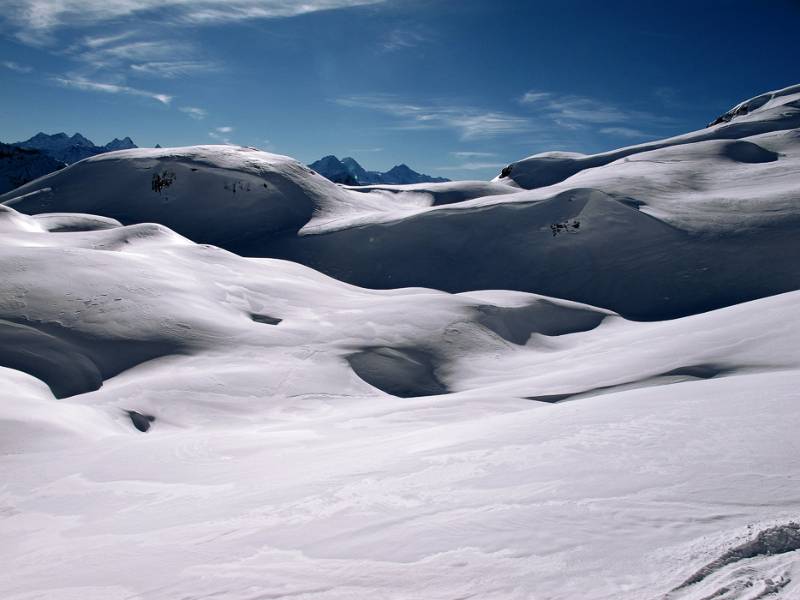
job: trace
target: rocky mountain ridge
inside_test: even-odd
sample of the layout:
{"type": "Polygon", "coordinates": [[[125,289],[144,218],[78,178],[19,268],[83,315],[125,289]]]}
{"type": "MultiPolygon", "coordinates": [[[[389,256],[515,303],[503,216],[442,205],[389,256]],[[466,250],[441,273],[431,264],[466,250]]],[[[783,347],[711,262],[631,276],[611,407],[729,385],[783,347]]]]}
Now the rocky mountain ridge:
{"type": "Polygon", "coordinates": [[[443,183],[451,181],[446,178],[436,177],[416,172],[405,164],[396,165],[386,172],[372,171],[366,171],[353,157],[346,157],[340,160],[334,155],[328,155],[308,165],[320,174],[333,182],[351,186],[380,184],[403,185],[421,183],[443,183]]]}

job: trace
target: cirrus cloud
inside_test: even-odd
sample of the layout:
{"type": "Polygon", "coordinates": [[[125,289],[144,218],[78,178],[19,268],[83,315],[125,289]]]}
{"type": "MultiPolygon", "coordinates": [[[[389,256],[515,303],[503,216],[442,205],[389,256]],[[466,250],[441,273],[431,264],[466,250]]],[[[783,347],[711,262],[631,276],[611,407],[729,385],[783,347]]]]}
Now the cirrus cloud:
{"type": "Polygon", "coordinates": [[[377,95],[357,95],[338,98],[334,101],[341,106],[377,111],[391,116],[397,121],[395,128],[405,130],[448,129],[455,131],[463,140],[493,137],[508,134],[515,134],[532,130],[532,121],[525,117],[500,111],[488,110],[459,104],[407,102],[393,95],[377,95]]]}
{"type": "Polygon", "coordinates": [[[57,76],[52,78],[52,81],[64,87],[87,91],[117,94],[122,94],[143,97],[152,99],[166,105],[169,105],[173,97],[167,94],[153,92],[118,84],[94,81],[81,77],[67,77],[57,76]]]}
{"type": "Polygon", "coordinates": [[[201,120],[205,119],[208,113],[205,109],[197,107],[188,106],[178,107],[178,110],[186,114],[193,119],[197,120],[201,120]]]}
{"type": "Polygon", "coordinates": [[[284,18],[321,11],[376,4],[384,0],[307,0],[300,2],[292,0],[62,0],[5,0],[3,10],[3,20],[9,24],[16,38],[28,44],[41,45],[51,42],[53,34],[63,28],[92,26],[133,17],[144,17],[158,13],[160,22],[178,26],[193,25],[205,25],[254,19],[284,18]]]}

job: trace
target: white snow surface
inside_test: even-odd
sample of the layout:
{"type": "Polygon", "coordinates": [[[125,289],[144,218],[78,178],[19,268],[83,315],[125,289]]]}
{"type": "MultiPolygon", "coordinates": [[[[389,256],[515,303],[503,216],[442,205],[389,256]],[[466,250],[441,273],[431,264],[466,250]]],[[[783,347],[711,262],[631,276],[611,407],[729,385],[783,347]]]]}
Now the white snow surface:
{"type": "Polygon", "coordinates": [[[4,600],[256,599],[529,600],[743,600],[800,598],[800,269],[797,265],[800,167],[800,86],[755,97],[733,108],[718,125],[687,135],[592,157],[555,151],[513,163],[510,175],[499,180],[350,189],[331,183],[291,158],[230,146],[122,150],[89,158],[0,197],[0,543],[0,597],[4,600]],[[241,257],[217,246],[266,250],[298,261],[241,257]],[[320,267],[342,279],[396,289],[368,289],[329,277],[299,262],[320,267]]]}
{"type": "Polygon", "coordinates": [[[497,176],[494,181],[500,181],[526,189],[541,187],[560,182],[581,171],[608,164],[619,159],[644,152],[710,140],[724,140],[741,139],[768,132],[800,128],[800,84],[759,95],[741,103],[722,116],[726,120],[701,130],[662,140],[640,144],[593,155],[585,155],[569,152],[547,152],[534,155],[510,165],[510,174],[506,177],[497,176]]]}
{"type": "Polygon", "coordinates": [[[17,367],[0,369],[0,462],[4,476],[0,496],[0,596],[6,599],[232,598],[520,598],[751,598],[775,588],[787,599],[800,594],[800,551],[756,556],[713,569],[704,579],[671,592],[696,572],[760,530],[795,520],[800,509],[800,411],[800,291],[676,320],[651,323],[631,322],[604,310],[520,292],[484,291],[454,295],[425,289],[362,290],[298,265],[280,260],[244,258],[187,240],[162,226],[147,224],[76,232],[50,233],[8,207],[2,212],[0,325],[25,329],[10,351],[17,367]],[[384,384],[425,385],[431,375],[453,393],[398,399],[362,380],[347,359],[360,352],[374,359],[365,370],[384,384]],[[51,390],[65,373],[84,374],[83,388],[56,401],[51,390]],[[72,346],[66,361],[51,367],[38,335],[72,346]],[[146,434],[134,428],[126,410],[156,417],[146,434]]]}
{"type": "Polygon", "coordinates": [[[198,243],[211,243],[242,255],[289,259],[352,284],[370,288],[427,287],[456,293],[482,289],[509,289],[538,293],[603,307],[634,319],[656,320],[688,315],[800,288],[800,273],[795,258],[800,250],[797,182],[800,177],[800,87],[796,86],[758,96],[732,109],[727,122],[669,139],[590,156],[561,152],[544,153],[512,164],[509,176],[492,181],[348,188],[331,183],[291,158],[247,148],[224,146],[124,150],[92,157],[0,196],[0,201],[24,213],[89,213],[128,224],[157,222],[198,243]]]}
{"type": "MultiPolygon", "coordinates": [[[[157,222],[191,235],[194,239],[223,246],[240,245],[285,231],[297,231],[313,218],[325,222],[335,222],[354,215],[358,218],[384,212],[395,216],[409,212],[406,204],[387,194],[360,194],[336,185],[290,157],[268,153],[252,148],[224,145],[209,145],[177,148],[137,148],[106,153],[91,157],[69,166],[65,177],[55,172],[0,196],[9,205],[26,212],[75,212],[104,215],[128,223],[157,222]]],[[[427,194],[408,194],[411,209],[429,206],[432,201],[427,194]]]]}

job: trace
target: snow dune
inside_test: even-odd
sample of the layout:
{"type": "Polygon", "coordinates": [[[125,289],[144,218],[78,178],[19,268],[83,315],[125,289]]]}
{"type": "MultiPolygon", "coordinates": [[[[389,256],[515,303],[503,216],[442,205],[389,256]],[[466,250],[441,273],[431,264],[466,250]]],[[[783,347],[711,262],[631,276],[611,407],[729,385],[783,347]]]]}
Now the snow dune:
{"type": "Polygon", "coordinates": [[[717,560],[734,541],[789,522],[796,514],[797,386],[800,376],[797,291],[678,320],[653,323],[630,322],[606,310],[520,292],[484,291],[453,295],[419,288],[379,291],[356,288],[287,261],[242,258],[213,247],[194,244],[161,226],[141,225],[73,232],[49,232],[31,227],[35,220],[5,208],[3,215],[17,230],[4,233],[0,261],[8,291],[0,308],[4,328],[22,328],[0,357],[4,401],[0,407],[1,450],[5,472],[1,587],[4,597],[171,598],[204,593],[239,599],[253,596],[341,598],[380,596],[450,598],[454,594],[501,598],[703,597],[722,589],[798,591],[797,551],[745,558],[749,571],[717,560]],[[682,585],[708,564],[716,565],[702,579],[682,585]]]}
{"type": "Polygon", "coordinates": [[[77,212],[102,215],[125,223],[158,222],[195,241],[217,245],[240,254],[285,259],[305,264],[343,281],[368,288],[427,287],[452,292],[486,289],[511,289],[554,296],[603,307],[633,319],[655,320],[688,315],[800,288],[800,273],[792,258],[799,251],[796,182],[800,174],[800,145],[796,144],[800,119],[800,89],[795,86],[748,101],[730,120],[698,132],[589,157],[560,153],[513,163],[510,174],[491,183],[466,182],[349,188],[335,185],[290,158],[238,147],[210,146],[151,150],[133,149],[92,157],[0,197],[8,205],[24,213],[77,212]],[[542,172],[548,181],[534,181],[542,172]]]}
{"type": "Polygon", "coordinates": [[[755,135],[776,131],[783,131],[800,127],[800,85],[796,85],[760,95],[741,103],[717,119],[706,129],[666,139],[628,147],[594,155],[582,155],[577,153],[551,152],[541,153],[511,164],[494,181],[503,181],[527,189],[542,187],[561,182],[581,171],[608,164],[623,158],[645,152],[711,140],[725,140],[742,139],[755,135]]]}
{"type": "Polygon", "coordinates": [[[796,266],[798,151],[796,92],[783,90],[748,101],[706,132],[727,134],[641,150],[577,172],[553,185],[528,190],[500,181],[349,188],[333,185],[290,158],[234,147],[127,150],[90,158],[19,189],[0,208],[0,455],[4,479],[0,493],[0,596],[4,599],[391,598],[751,600],[800,597],[799,487],[800,269],[796,266]],[[240,256],[210,243],[297,260],[240,256]]]}

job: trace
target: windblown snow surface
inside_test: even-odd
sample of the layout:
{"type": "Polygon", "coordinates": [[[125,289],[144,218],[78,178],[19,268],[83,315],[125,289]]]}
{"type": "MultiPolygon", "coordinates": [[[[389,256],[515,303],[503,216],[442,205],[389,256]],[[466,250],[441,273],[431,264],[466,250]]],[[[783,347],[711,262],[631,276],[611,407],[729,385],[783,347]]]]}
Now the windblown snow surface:
{"type": "Polygon", "coordinates": [[[0,210],[0,486],[0,596],[5,600],[244,599],[743,599],[800,597],[800,280],[798,224],[800,216],[800,86],[756,97],[705,131],[595,157],[552,155],[521,160],[494,182],[461,182],[357,189],[336,186],[289,158],[231,146],[121,151],[90,158],[5,195],[0,210]],[[219,247],[293,259],[242,257],[219,247]]]}

